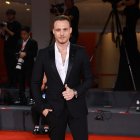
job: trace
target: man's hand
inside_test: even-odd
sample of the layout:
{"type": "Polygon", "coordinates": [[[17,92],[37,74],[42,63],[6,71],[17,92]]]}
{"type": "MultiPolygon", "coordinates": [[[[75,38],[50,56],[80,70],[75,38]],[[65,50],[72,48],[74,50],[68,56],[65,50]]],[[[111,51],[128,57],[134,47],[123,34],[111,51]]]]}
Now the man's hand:
{"type": "Polygon", "coordinates": [[[18,57],[23,58],[27,55],[26,54],[25,52],[20,52],[20,56],[18,57]]]}
{"type": "Polygon", "coordinates": [[[49,112],[52,112],[52,109],[44,109],[42,113],[45,117],[47,116],[49,112]]]}
{"type": "Polygon", "coordinates": [[[66,90],[62,92],[62,94],[65,100],[67,100],[67,101],[72,99],[75,95],[73,89],[69,88],[67,85],[67,83],[65,86],[66,90]]]}

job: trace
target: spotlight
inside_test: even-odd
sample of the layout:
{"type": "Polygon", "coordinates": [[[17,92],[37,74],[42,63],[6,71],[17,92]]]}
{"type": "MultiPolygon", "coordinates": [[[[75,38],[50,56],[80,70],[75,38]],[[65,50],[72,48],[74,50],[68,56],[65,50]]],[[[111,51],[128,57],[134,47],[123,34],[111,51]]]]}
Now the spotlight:
{"type": "Polygon", "coordinates": [[[5,1],[6,4],[10,5],[12,3],[9,1],[5,1]]]}

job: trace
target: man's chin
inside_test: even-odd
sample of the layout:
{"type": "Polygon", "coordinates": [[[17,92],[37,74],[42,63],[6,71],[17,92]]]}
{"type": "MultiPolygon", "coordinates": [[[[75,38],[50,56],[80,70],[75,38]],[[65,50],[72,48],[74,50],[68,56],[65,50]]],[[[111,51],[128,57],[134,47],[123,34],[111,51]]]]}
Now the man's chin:
{"type": "Polygon", "coordinates": [[[61,41],[58,43],[63,44],[67,43],[67,41],[61,41]]]}
{"type": "Polygon", "coordinates": [[[60,44],[65,44],[67,42],[60,42],[60,44]]]}

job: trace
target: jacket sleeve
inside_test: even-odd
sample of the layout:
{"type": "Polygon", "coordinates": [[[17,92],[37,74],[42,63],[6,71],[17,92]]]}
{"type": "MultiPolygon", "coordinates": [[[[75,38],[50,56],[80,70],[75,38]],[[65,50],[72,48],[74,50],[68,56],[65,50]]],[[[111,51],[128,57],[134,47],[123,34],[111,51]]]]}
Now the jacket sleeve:
{"type": "Polygon", "coordinates": [[[82,93],[86,93],[87,90],[92,87],[93,81],[93,76],[91,71],[91,67],[90,63],[89,58],[86,53],[85,49],[82,49],[81,52],[82,66],[81,68],[82,74],[81,84],[76,87],[75,88],[76,92],[77,90],[78,96],[80,96],[84,94],[82,93]]]}

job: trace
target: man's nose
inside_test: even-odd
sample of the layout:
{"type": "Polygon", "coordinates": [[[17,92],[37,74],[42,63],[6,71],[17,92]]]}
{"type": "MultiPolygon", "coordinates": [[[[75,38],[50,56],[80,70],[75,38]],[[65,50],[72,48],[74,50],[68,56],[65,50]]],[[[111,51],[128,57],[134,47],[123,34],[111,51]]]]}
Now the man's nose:
{"type": "Polygon", "coordinates": [[[61,35],[64,35],[64,31],[62,29],[60,32],[61,35]]]}

